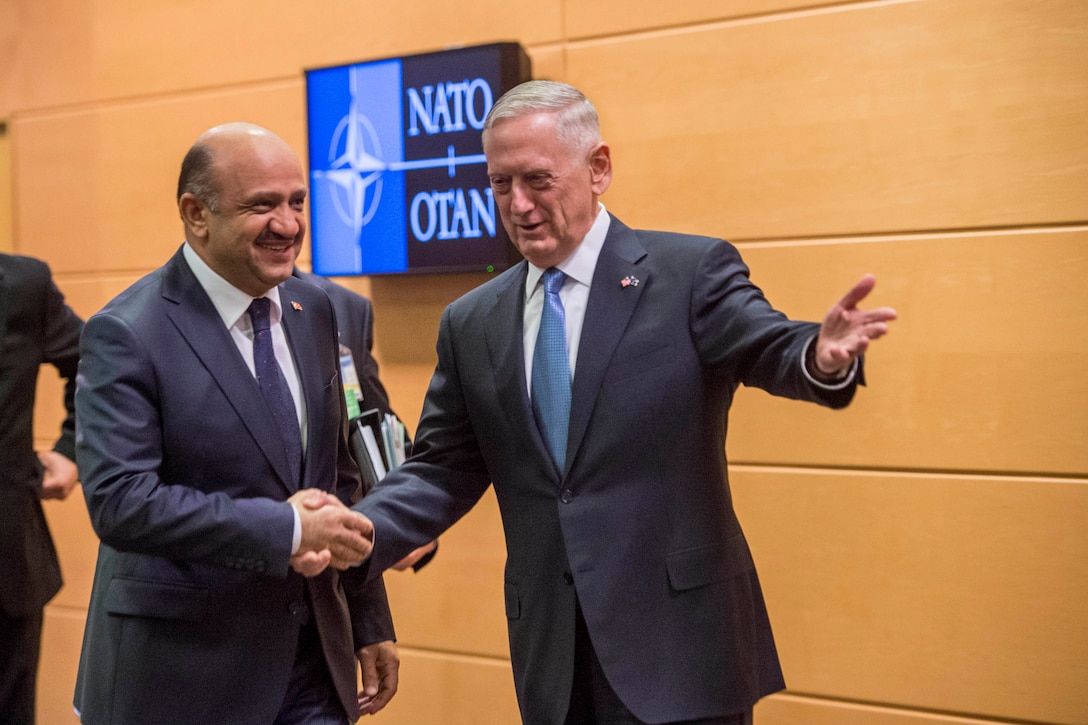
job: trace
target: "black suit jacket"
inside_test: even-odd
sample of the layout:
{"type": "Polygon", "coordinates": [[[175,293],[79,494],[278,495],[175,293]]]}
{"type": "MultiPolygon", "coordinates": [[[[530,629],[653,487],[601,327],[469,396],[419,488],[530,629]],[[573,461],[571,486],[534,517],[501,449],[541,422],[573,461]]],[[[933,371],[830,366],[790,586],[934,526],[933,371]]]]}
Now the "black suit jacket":
{"type": "MultiPolygon", "coordinates": [[[[270,415],[254,378],[209,299],[179,251],[164,267],[136,283],[89,320],[83,334],[77,393],[77,455],[92,523],[101,540],[74,701],[85,723],[182,722],[270,723],[283,701],[302,622],[313,615],[339,697],[348,713],[356,713],[355,648],[394,637],[382,582],[367,583],[331,569],[307,581],[288,568],[294,514],[284,502],[296,489],[270,415]]],[[[347,503],[358,490],[359,480],[347,447],[344,405],[332,306],[322,290],[292,278],[280,285],[284,329],[300,376],[308,426],[302,485],[332,491],[347,503]]]]}
{"type": "Polygon", "coordinates": [[[371,566],[375,573],[454,522],[474,504],[493,480],[506,535],[505,599],[515,683],[523,718],[530,725],[561,725],[567,709],[572,677],[576,595],[604,671],[617,694],[637,717],[651,723],[716,717],[750,708],[760,697],[785,687],[751,554],[732,506],[724,447],[730,403],[739,384],[757,386],[775,394],[840,407],[850,402],[855,386],[833,392],[810,383],[802,372],[802,350],[818,331],[817,324],[791,321],[768,304],[734,247],[717,239],[629,229],[614,217],[594,273],[574,375],[566,469],[558,471],[534,422],[527,394],[522,340],[525,263],[456,300],[442,315],[437,363],[416,437],[415,455],[355,507],[375,522],[376,544],[371,566]]]}
{"type": "Polygon", "coordinates": [[[61,571],[40,502],[42,469],[33,446],[33,415],[38,371],[42,364],[53,364],[66,382],[64,403],[68,411],[54,449],[74,461],[74,391],[82,320],[71,310],[53,282],[47,264],[33,258],[0,254],[0,582],[0,609],[10,617],[26,616],[40,610],[62,586],[61,571]]]}

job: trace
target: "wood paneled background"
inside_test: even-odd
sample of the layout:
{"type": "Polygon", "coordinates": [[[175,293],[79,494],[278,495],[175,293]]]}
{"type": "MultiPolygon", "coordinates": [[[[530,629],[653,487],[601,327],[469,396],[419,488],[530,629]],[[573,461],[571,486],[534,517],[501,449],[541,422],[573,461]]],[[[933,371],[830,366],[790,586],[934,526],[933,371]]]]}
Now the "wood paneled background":
{"type": "MultiPolygon", "coordinates": [[[[735,241],[773,303],[793,317],[816,319],[865,271],[879,278],[872,303],[896,306],[902,318],[868,356],[869,386],[847,411],[833,412],[742,390],[732,414],[729,444],[736,503],[762,577],[790,689],[756,707],[759,725],[938,725],[996,723],[1088,723],[1088,190],[1088,3],[1083,0],[890,0],[847,2],[800,0],[569,0],[444,2],[330,0],[310,5],[270,0],[1,0],[0,5],[0,117],[9,123],[0,151],[0,246],[46,259],[75,310],[88,317],[130,282],[164,262],[183,238],[173,199],[179,160],[201,130],[232,119],[266,124],[305,153],[304,68],[487,42],[518,40],[532,56],[535,77],[565,80],[582,88],[597,103],[616,169],[605,204],[631,226],[711,234],[735,241]]],[[[423,573],[388,575],[403,657],[400,694],[377,721],[396,725],[517,723],[502,607],[503,532],[490,496],[444,537],[440,557],[423,573]]],[[[378,357],[396,409],[413,424],[434,364],[436,325],[445,304],[484,280],[482,276],[348,279],[375,301],[378,357]]],[[[47,609],[39,693],[41,724],[75,722],[69,706],[97,545],[80,497],[46,505],[68,583],[47,609]]],[[[35,440],[50,446],[60,418],[58,380],[47,370],[42,376],[35,440]]]]}

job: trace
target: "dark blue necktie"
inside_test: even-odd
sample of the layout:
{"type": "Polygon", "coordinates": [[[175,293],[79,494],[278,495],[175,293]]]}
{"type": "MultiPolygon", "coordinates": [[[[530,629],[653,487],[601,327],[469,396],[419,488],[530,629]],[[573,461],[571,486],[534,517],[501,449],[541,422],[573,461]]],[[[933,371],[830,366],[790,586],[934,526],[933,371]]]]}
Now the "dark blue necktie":
{"type": "Polygon", "coordinates": [[[253,351],[255,371],[261,392],[271,412],[290,464],[293,486],[299,486],[302,457],[301,438],[296,409],[289,387],[275,356],[270,325],[270,299],[258,298],[253,300],[248,310],[253,328],[253,351]]]}
{"type": "Polygon", "coordinates": [[[571,378],[565,328],[565,314],[559,292],[566,278],[565,274],[555,268],[549,268],[543,275],[545,294],[541,321],[533,357],[531,389],[533,410],[537,423],[560,470],[564,469],[571,401],[571,378]]]}

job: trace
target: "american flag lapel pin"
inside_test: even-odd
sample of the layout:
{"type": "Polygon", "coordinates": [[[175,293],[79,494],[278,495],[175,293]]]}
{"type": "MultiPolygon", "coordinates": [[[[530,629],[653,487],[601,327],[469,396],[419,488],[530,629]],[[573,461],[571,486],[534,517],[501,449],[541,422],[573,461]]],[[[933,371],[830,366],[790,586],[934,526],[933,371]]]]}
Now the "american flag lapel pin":
{"type": "Polygon", "coordinates": [[[302,311],[302,306],[296,301],[291,301],[291,305],[294,310],[298,311],[302,311]]]}
{"type": "Polygon", "coordinates": [[[637,287],[639,284],[639,279],[633,276],[625,276],[621,281],[621,286],[625,288],[630,286],[631,287],[637,287]]]}

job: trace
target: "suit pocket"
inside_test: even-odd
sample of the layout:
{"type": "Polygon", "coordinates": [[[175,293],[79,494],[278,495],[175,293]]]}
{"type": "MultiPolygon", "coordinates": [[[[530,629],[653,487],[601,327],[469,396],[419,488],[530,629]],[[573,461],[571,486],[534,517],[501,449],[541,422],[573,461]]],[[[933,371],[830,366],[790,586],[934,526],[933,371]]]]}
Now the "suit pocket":
{"type": "Polygon", "coordinates": [[[666,564],[670,584],[675,591],[685,591],[724,581],[732,577],[754,570],[754,563],[745,539],[741,534],[733,537],[722,544],[716,544],[681,550],[667,555],[666,564]]]}
{"type": "Polygon", "coordinates": [[[519,588],[517,584],[512,582],[504,582],[504,588],[506,615],[508,619],[516,619],[520,618],[520,601],[519,588]]]}
{"type": "Polygon", "coordinates": [[[207,588],[171,583],[124,578],[114,578],[110,583],[105,602],[106,611],[111,614],[147,617],[195,622],[203,620],[206,613],[209,593],[207,588]]]}

